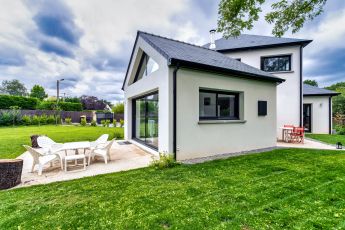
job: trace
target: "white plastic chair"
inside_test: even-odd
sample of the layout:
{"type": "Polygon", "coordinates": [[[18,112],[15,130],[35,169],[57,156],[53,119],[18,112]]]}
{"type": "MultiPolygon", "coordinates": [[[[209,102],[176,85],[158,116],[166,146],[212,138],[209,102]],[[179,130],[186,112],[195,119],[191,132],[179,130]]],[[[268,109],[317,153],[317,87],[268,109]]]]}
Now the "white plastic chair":
{"type": "Polygon", "coordinates": [[[105,164],[107,164],[109,158],[109,162],[111,160],[110,157],[110,150],[112,146],[115,141],[115,139],[113,139],[107,144],[103,147],[96,147],[96,148],[91,150],[90,155],[88,161],[88,165],[90,165],[91,159],[92,158],[96,157],[94,156],[99,156],[103,157],[105,164]]]}
{"type": "Polygon", "coordinates": [[[100,145],[104,145],[106,144],[109,137],[109,135],[108,134],[104,134],[102,135],[96,140],[90,143],[91,147],[91,148],[95,148],[100,145]]]}
{"type": "Polygon", "coordinates": [[[47,163],[51,163],[57,160],[59,160],[61,165],[61,169],[63,169],[63,167],[62,158],[57,154],[45,154],[38,151],[38,150],[26,145],[23,145],[30,154],[31,154],[33,158],[33,162],[31,170],[31,172],[33,172],[36,165],[38,165],[38,175],[42,175],[43,166],[47,164],[47,163]]]}
{"type": "Polygon", "coordinates": [[[59,143],[57,143],[48,137],[46,136],[40,136],[37,138],[37,142],[40,147],[45,149],[48,153],[55,153],[62,150],[63,146],[63,144],[59,143]]]}

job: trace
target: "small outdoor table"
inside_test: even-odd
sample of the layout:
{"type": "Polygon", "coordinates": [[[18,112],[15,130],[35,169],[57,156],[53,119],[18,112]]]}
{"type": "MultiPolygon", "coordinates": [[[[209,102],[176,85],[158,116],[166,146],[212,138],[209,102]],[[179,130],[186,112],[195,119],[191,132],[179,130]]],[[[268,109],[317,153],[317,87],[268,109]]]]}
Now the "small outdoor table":
{"type": "Polygon", "coordinates": [[[78,153],[78,149],[83,149],[85,154],[85,150],[88,149],[92,148],[91,147],[91,143],[88,141],[82,141],[80,142],[70,142],[64,143],[62,149],[66,151],[69,150],[75,150],[75,154],[77,155],[78,153]]]}

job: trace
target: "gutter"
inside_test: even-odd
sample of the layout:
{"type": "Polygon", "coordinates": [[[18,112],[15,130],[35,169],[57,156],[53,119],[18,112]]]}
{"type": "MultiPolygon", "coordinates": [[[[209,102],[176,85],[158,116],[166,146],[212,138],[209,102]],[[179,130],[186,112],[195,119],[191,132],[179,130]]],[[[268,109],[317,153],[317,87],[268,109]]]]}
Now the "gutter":
{"type": "Polygon", "coordinates": [[[303,92],[303,68],[302,70],[303,66],[303,47],[301,44],[300,49],[300,122],[299,120],[300,127],[303,127],[304,124],[303,123],[303,92]]]}
{"type": "Polygon", "coordinates": [[[180,66],[180,65],[178,62],[174,69],[173,74],[173,148],[174,158],[176,161],[177,149],[177,71],[179,70],[180,66]]]}

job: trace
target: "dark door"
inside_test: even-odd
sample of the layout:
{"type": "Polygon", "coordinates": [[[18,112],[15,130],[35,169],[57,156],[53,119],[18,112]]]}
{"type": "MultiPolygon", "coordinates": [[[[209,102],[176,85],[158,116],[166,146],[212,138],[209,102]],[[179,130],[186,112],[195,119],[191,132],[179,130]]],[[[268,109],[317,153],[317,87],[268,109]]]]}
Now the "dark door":
{"type": "Polygon", "coordinates": [[[305,129],[306,132],[311,132],[312,128],[311,125],[312,125],[311,121],[312,117],[312,113],[311,108],[312,110],[312,105],[310,104],[304,104],[303,107],[303,122],[305,129]]]}

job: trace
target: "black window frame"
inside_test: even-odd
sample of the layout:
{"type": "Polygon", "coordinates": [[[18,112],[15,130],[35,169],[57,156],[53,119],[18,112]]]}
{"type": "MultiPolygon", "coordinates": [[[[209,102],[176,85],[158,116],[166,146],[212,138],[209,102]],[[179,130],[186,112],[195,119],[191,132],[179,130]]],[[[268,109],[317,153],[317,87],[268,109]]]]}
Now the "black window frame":
{"type": "Polygon", "coordinates": [[[267,56],[262,56],[261,59],[260,67],[262,71],[269,72],[284,72],[291,71],[292,69],[292,65],[291,61],[292,59],[292,55],[290,54],[285,54],[287,55],[283,55],[267,56]],[[284,57],[288,57],[289,61],[289,66],[288,70],[283,70],[271,71],[267,71],[263,69],[265,69],[264,66],[264,61],[265,59],[274,58],[286,58],[284,57]]]}
{"type": "MultiPolygon", "coordinates": [[[[216,112],[216,116],[200,116],[200,107],[199,110],[199,120],[240,120],[239,111],[240,107],[239,100],[240,93],[235,92],[223,91],[219,90],[215,90],[199,89],[199,101],[200,99],[200,93],[207,93],[216,94],[216,104],[215,108],[216,112]],[[230,117],[224,116],[219,116],[218,111],[218,96],[219,94],[236,96],[235,97],[235,109],[234,114],[235,112],[235,116],[230,117]]],[[[199,102],[199,107],[200,105],[200,100],[199,102]]]]}

